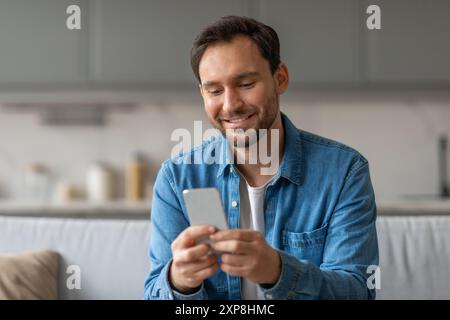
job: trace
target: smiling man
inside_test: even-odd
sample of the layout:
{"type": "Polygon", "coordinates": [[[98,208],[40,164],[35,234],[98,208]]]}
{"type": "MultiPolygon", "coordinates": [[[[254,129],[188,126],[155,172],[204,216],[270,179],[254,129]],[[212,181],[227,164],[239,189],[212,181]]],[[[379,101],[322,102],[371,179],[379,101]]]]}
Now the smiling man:
{"type": "Polygon", "coordinates": [[[376,205],[367,160],[355,150],[342,144],[299,129],[280,111],[279,96],[287,90],[289,79],[288,67],[280,61],[280,47],[277,33],[268,26],[249,18],[232,16],[223,18],[204,29],[197,38],[191,52],[191,65],[198,81],[207,116],[212,125],[223,133],[218,138],[209,140],[197,148],[164,162],[155,183],[152,207],[152,233],[150,247],[151,271],[145,283],[145,299],[371,299],[375,297],[375,290],[368,288],[369,266],[378,265],[378,251],[376,229],[376,205]],[[187,211],[182,194],[184,189],[216,187],[220,192],[230,229],[217,231],[210,226],[190,226],[187,211]],[[272,174],[262,174],[265,166],[259,154],[255,163],[238,160],[248,159],[254,144],[268,149],[272,159],[277,158],[280,164],[272,174]],[[215,153],[210,150],[223,150],[223,162],[192,164],[188,159],[215,153]],[[211,245],[197,244],[196,240],[206,236],[212,240],[211,245]],[[220,253],[220,257],[212,253],[211,248],[220,253]]]}

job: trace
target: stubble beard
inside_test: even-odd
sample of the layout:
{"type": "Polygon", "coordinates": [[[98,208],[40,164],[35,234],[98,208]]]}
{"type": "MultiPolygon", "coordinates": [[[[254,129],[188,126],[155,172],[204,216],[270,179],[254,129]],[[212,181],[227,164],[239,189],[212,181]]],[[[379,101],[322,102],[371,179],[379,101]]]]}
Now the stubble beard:
{"type": "MultiPolygon", "coordinates": [[[[211,120],[210,121],[213,126],[221,132],[222,136],[228,139],[229,143],[235,148],[248,148],[255,143],[259,142],[262,136],[267,133],[272,127],[277,117],[279,110],[279,98],[275,91],[269,98],[267,102],[262,109],[262,113],[255,115],[259,117],[255,128],[251,128],[244,131],[243,129],[224,129],[219,119],[211,120]],[[251,130],[255,130],[255,135],[252,135],[252,138],[244,134],[251,130]],[[239,135],[245,135],[240,139],[239,135]]],[[[237,116],[245,114],[239,112],[235,114],[237,116]]]]}

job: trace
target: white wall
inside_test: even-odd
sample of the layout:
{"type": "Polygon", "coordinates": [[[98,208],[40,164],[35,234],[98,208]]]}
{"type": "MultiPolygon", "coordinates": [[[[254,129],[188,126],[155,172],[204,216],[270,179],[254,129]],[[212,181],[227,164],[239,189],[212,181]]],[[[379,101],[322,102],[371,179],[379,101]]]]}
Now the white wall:
{"type": "MultiPolygon", "coordinates": [[[[340,141],[357,149],[369,160],[374,187],[378,199],[386,199],[408,194],[432,194],[438,192],[437,149],[437,136],[443,132],[450,136],[450,98],[446,96],[413,94],[340,94],[302,93],[289,95],[281,100],[282,110],[301,128],[340,141]]],[[[20,197],[23,168],[28,162],[39,161],[48,165],[53,173],[54,182],[65,180],[83,188],[87,166],[95,160],[106,160],[122,172],[129,153],[135,150],[144,151],[150,158],[154,168],[158,168],[160,162],[170,156],[171,149],[177,143],[169,141],[173,129],[180,128],[193,129],[193,120],[206,120],[200,98],[191,95],[153,103],[145,103],[132,113],[111,112],[108,126],[90,127],[55,127],[42,125],[38,116],[33,113],[17,113],[5,108],[0,108],[0,197],[20,197]]]]}

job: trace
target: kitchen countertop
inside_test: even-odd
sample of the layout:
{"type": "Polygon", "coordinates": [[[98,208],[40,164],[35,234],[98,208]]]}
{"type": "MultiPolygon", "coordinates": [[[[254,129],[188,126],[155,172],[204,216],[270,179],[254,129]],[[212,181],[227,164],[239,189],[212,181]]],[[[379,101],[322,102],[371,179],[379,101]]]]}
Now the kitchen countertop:
{"type": "MultiPolygon", "coordinates": [[[[68,203],[37,203],[13,201],[0,201],[0,215],[31,216],[77,217],[102,218],[119,218],[123,219],[130,218],[148,219],[150,215],[151,200],[147,200],[139,202],[130,202],[117,200],[117,201],[102,202],[98,203],[85,201],[72,202],[68,203]]],[[[383,200],[377,201],[377,207],[378,215],[450,215],[450,198],[446,199],[433,198],[425,199],[416,198],[418,199],[403,199],[383,200]]]]}
{"type": "Polygon", "coordinates": [[[450,215],[450,198],[426,197],[419,197],[415,198],[405,198],[389,200],[383,200],[377,201],[377,207],[379,215],[450,215]]]}
{"type": "Polygon", "coordinates": [[[67,203],[45,203],[21,202],[17,201],[0,201],[0,215],[31,216],[43,216],[66,217],[80,217],[119,218],[137,218],[148,219],[150,215],[150,200],[138,202],[117,201],[99,202],[80,201],[67,203]]]}

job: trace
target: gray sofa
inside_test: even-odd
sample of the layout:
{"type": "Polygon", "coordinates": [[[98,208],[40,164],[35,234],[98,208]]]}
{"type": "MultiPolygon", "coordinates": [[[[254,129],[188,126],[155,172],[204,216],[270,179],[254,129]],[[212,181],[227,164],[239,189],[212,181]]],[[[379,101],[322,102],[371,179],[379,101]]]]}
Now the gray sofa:
{"type": "MultiPolygon", "coordinates": [[[[142,299],[143,291],[143,284],[150,267],[147,252],[150,235],[150,222],[145,220],[112,220],[90,219],[13,217],[1,216],[0,221],[0,253],[14,253],[26,250],[42,248],[50,248],[60,253],[61,263],[59,278],[59,299],[142,299]],[[81,289],[67,289],[66,282],[69,275],[66,271],[69,265],[78,265],[81,271],[81,289]]],[[[388,217],[380,216],[377,221],[380,254],[381,289],[377,291],[377,299],[450,299],[450,278],[447,274],[450,270],[450,216],[388,217]]]]}

